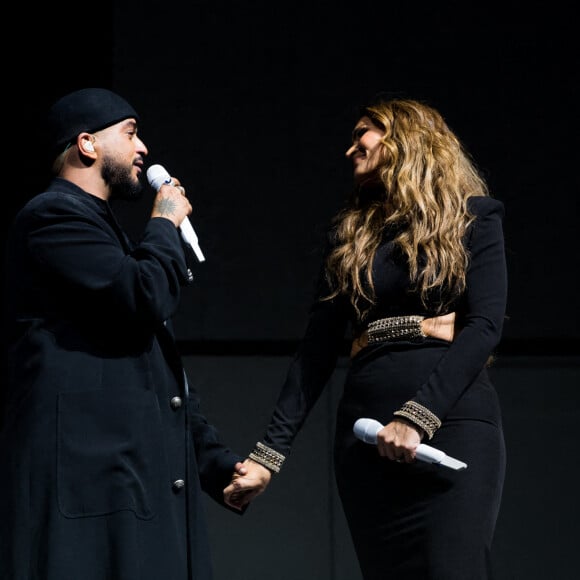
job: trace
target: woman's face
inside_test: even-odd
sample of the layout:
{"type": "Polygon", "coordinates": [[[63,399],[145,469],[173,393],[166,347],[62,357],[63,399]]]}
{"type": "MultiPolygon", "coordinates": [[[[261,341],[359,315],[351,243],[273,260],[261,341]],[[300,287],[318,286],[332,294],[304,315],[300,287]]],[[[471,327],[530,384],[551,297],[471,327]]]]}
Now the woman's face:
{"type": "Polygon", "coordinates": [[[380,159],[381,140],[385,133],[384,131],[373,123],[369,117],[363,116],[357,123],[354,128],[352,135],[352,145],[346,152],[346,157],[351,159],[353,164],[355,181],[361,181],[364,177],[368,177],[378,166],[380,159]]]}

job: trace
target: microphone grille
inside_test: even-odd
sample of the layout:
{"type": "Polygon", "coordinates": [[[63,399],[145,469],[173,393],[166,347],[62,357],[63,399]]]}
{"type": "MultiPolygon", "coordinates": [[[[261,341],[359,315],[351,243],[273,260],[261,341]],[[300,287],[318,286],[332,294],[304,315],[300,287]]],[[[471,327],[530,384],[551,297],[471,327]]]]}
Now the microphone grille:
{"type": "Polygon", "coordinates": [[[379,421],[369,418],[361,418],[354,422],[353,431],[355,436],[363,442],[371,444],[376,444],[377,440],[377,433],[383,426],[379,421]]]}
{"type": "Polygon", "coordinates": [[[149,167],[146,173],[148,182],[156,191],[165,183],[171,183],[171,178],[168,172],[161,164],[156,164],[149,167]]]}

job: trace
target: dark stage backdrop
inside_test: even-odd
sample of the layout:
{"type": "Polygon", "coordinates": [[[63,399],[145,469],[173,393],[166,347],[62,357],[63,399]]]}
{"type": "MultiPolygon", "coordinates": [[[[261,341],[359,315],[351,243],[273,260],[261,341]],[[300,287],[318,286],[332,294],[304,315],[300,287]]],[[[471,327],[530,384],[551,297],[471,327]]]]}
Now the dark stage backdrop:
{"type": "MultiPolygon", "coordinates": [[[[555,2],[502,3],[501,8],[462,2],[418,3],[361,0],[343,5],[329,1],[243,2],[106,0],[81,10],[77,1],[63,0],[56,5],[16,5],[10,20],[11,35],[3,35],[4,93],[3,142],[8,154],[4,169],[2,227],[4,233],[15,211],[44,185],[47,175],[39,122],[50,103],[67,91],[88,86],[106,86],[121,93],[136,106],[142,117],[140,133],[150,150],[149,163],[161,163],[184,183],[195,210],[191,218],[207,260],[196,273],[196,283],[186,291],[175,323],[192,382],[200,389],[208,415],[242,454],[262,432],[294,346],[304,329],[326,227],[349,191],[351,174],[345,155],[357,106],[378,91],[394,91],[425,99],[439,108],[471,152],[490,183],[492,194],[506,204],[505,232],[510,281],[508,317],[495,375],[504,410],[509,463],[495,558],[501,580],[542,580],[551,576],[571,580],[577,571],[572,538],[579,517],[575,495],[579,476],[572,430],[580,401],[577,387],[580,352],[580,322],[576,279],[578,268],[578,96],[577,37],[571,5],[555,2]]],[[[240,522],[208,505],[218,575],[216,579],[311,578],[321,580],[355,580],[358,570],[336,497],[330,460],[334,405],[341,385],[333,380],[299,438],[288,468],[240,522]]],[[[115,208],[131,233],[138,237],[154,196],[148,189],[142,202],[115,208]]]]}
{"type": "MultiPolygon", "coordinates": [[[[319,264],[321,242],[330,219],[345,199],[351,184],[350,163],[344,158],[357,106],[379,91],[392,91],[424,99],[439,108],[466,145],[490,183],[492,194],[506,204],[505,232],[511,282],[504,342],[507,351],[574,351],[580,343],[577,288],[571,280],[579,267],[577,233],[579,182],[577,167],[578,75],[571,13],[553,3],[527,2],[518,10],[479,8],[456,2],[420,5],[366,0],[343,6],[328,1],[256,2],[163,2],[105,1],[89,19],[70,12],[75,26],[60,20],[50,7],[43,7],[33,23],[18,18],[27,33],[18,44],[6,48],[12,90],[6,123],[14,129],[6,138],[18,179],[4,179],[10,190],[6,223],[25,198],[36,192],[43,182],[37,136],[39,115],[62,92],[90,85],[108,86],[126,96],[142,115],[141,134],[150,151],[149,164],[160,163],[183,181],[193,205],[192,221],[207,259],[196,274],[197,283],[186,291],[175,325],[183,342],[292,343],[302,334],[319,264]]],[[[153,194],[148,187],[143,200],[136,204],[117,204],[117,212],[136,238],[149,212],[153,194]]]]}
{"type": "Polygon", "coordinates": [[[563,12],[532,2],[513,15],[489,9],[477,11],[463,3],[407,5],[403,3],[363,1],[342,6],[334,2],[197,2],[189,5],[187,18],[179,2],[166,2],[163,10],[153,4],[136,18],[132,1],[116,1],[112,84],[143,111],[142,135],[150,147],[150,162],[162,163],[186,185],[194,207],[192,219],[208,261],[198,271],[198,285],[185,295],[176,328],[183,339],[235,340],[294,340],[301,334],[319,265],[320,244],[331,215],[338,209],[350,188],[351,168],[345,157],[357,106],[378,91],[393,91],[422,98],[437,106],[465,143],[490,183],[492,194],[506,204],[505,232],[510,274],[510,298],[504,338],[509,341],[579,339],[577,288],[568,282],[573,260],[578,267],[576,226],[579,188],[576,138],[570,122],[577,120],[578,72],[573,60],[570,21],[563,12]]]}

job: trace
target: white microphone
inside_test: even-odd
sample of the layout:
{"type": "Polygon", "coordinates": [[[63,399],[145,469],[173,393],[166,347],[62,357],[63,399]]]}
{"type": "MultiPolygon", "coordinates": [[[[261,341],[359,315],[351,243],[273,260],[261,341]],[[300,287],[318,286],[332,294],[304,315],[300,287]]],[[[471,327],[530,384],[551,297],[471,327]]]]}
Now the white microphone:
{"type": "MultiPolygon", "coordinates": [[[[147,171],[147,178],[150,185],[157,191],[158,191],[163,184],[175,185],[170,175],[162,165],[157,164],[149,167],[147,171]]],[[[187,216],[186,216],[179,227],[183,240],[191,246],[197,257],[200,262],[205,261],[205,258],[199,245],[197,236],[187,216]]]]}
{"type": "MultiPolygon", "coordinates": [[[[467,464],[452,457],[448,456],[442,451],[425,444],[419,444],[416,450],[416,458],[422,461],[445,466],[455,470],[462,470],[467,468],[467,464]]],[[[361,418],[354,422],[353,431],[355,436],[363,442],[376,445],[378,432],[384,427],[379,421],[369,418],[361,418]]]]}

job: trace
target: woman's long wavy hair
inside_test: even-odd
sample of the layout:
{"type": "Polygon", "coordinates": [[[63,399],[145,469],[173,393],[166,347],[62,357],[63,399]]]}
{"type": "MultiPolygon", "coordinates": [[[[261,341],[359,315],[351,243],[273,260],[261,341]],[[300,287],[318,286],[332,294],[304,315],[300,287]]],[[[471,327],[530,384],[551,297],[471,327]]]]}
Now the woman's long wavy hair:
{"type": "Polygon", "coordinates": [[[439,113],[430,106],[414,100],[397,98],[389,100],[379,100],[362,108],[360,116],[368,116],[376,126],[384,130],[377,166],[372,185],[359,184],[354,190],[347,206],[335,217],[336,245],[327,258],[326,274],[332,290],[327,299],[348,295],[360,321],[364,321],[374,303],[375,296],[372,278],[372,263],[386,225],[394,225],[398,230],[394,243],[406,258],[412,284],[426,307],[431,290],[438,290],[448,298],[439,304],[438,312],[443,312],[450,302],[464,291],[469,256],[463,244],[466,230],[475,217],[466,209],[469,197],[489,195],[488,187],[465,149],[439,113]],[[369,195],[369,186],[373,192],[380,191],[380,195],[369,195]]]}

